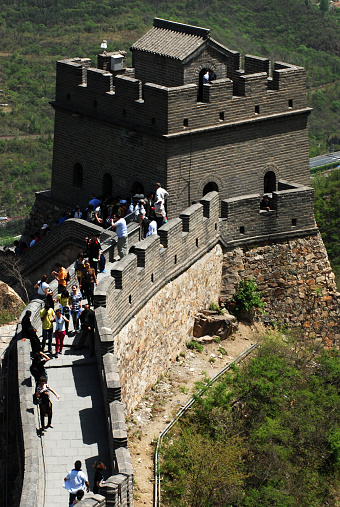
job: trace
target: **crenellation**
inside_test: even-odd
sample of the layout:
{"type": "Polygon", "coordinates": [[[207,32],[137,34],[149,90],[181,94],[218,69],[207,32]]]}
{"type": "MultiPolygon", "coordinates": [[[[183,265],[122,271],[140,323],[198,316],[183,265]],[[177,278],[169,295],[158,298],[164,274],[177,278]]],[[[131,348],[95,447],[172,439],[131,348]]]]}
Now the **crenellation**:
{"type": "Polygon", "coordinates": [[[87,86],[89,90],[96,90],[96,94],[100,95],[113,91],[113,77],[111,73],[104,70],[97,69],[93,68],[89,68],[87,71],[87,86]]]}
{"type": "Polygon", "coordinates": [[[245,55],[244,70],[245,74],[252,74],[265,72],[269,78],[270,70],[270,60],[266,58],[262,58],[257,56],[251,55],[245,55]]]}

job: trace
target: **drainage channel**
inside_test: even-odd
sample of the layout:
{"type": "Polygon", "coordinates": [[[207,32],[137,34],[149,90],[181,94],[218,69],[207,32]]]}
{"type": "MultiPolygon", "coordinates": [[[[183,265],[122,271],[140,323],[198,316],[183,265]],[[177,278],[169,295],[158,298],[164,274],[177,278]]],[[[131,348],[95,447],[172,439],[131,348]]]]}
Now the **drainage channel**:
{"type": "Polygon", "coordinates": [[[234,365],[245,359],[258,345],[257,342],[243,352],[221,370],[200,389],[197,394],[188,401],[181,409],[170,423],[166,427],[160,435],[157,442],[154,460],[155,471],[154,476],[154,507],[161,507],[161,483],[159,459],[159,451],[164,437],[171,429],[181,416],[185,414],[198,398],[202,396],[209,387],[213,384],[226,372],[234,365]]]}

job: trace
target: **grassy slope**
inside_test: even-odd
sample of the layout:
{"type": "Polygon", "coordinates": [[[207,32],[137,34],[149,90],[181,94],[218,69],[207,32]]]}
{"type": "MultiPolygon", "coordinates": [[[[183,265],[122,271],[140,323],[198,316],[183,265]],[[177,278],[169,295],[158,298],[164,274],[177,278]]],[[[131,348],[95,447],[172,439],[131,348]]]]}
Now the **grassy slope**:
{"type": "MultiPolygon", "coordinates": [[[[151,27],[154,15],[182,22],[209,27],[214,38],[232,49],[268,57],[272,60],[283,60],[306,66],[308,71],[309,101],[316,109],[311,118],[311,151],[313,155],[327,150],[327,137],[340,137],[339,116],[340,35],[339,28],[340,10],[323,15],[316,5],[304,0],[271,1],[265,0],[181,0],[174,1],[152,0],[129,2],[106,0],[80,2],[80,0],[39,0],[21,1],[5,0],[0,13],[0,35],[1,39],[0,68],[0,100],[8,103],[10,107],[0,110],[0,136],[11,134],[36,134],[51,135],[53,131],[53,111],[48,102],[54,98],[55,74],[55,61],[60,58],[76,56],[90,56],[95,63],[102,38],[107,38],[110,50],[121,49],[128,50],[130,44],[151,27]]],[[[5,205],[11,214],[20,215],[32,204],[34,190],[45,189],[48,185],[51,162],[51,143],[45,140],[15,141],[4,141],[0,139],[0,173],[3,184],[0,195],[0,207],[5,205]]]]}

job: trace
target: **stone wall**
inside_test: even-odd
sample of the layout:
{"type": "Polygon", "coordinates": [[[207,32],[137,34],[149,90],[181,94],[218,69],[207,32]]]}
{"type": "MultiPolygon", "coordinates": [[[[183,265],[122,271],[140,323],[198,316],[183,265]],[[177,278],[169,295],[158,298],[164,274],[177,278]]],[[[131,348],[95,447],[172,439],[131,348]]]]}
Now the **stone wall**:
{"type": "Polygon", "coordinates": [[[298,328],[300,337],[307,343],[315,342],[327,347],[340,345],[340,324],[339,319],[340,301],[327,253],[319,233],[304,237],[254,245],[244,245],[234,249],[226,249],[224,253],[222,287],[220,301],[222,305],[228,305],[240,280],[253,278],[263,294],[263,298],[266,303],[266,315],[258,315],[258,319],[268,323],[283,325],[298,328]]]}
{"type": "Polygon", "coordinates": [[[144,394],[170,366],[172,362],[191,338],[195,315],[201,308],[207,308],[212,301],[218,301],[220,290],[222,267],[222,248],[218,245],[200,259],[185,272],[160,290],[153,297],[146,301],[144,306],[114,338],[114,351],[118,361],[123,400],[128,413],[132,410],[142,398],[144,394]]]}

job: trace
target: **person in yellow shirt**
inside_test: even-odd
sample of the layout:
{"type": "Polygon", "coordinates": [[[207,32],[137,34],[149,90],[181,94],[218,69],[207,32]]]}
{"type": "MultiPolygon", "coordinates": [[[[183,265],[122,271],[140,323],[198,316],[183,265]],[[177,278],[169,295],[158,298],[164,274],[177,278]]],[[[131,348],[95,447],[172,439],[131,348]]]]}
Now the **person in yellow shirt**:
{"type": "Polygon", "coordinates": [[[47,340],[48,342],[48,352],[52,354],[52,341],[53,327],[53,323],[55,319],[55,315],[54,310],[47,305],[49,304],[45,304],[45,308],[40,311],[40,316],[42,323],[42,331],[43,329],[42,338],[43,336],[42,343],[42,352],[45,346],[47,340]]]}

